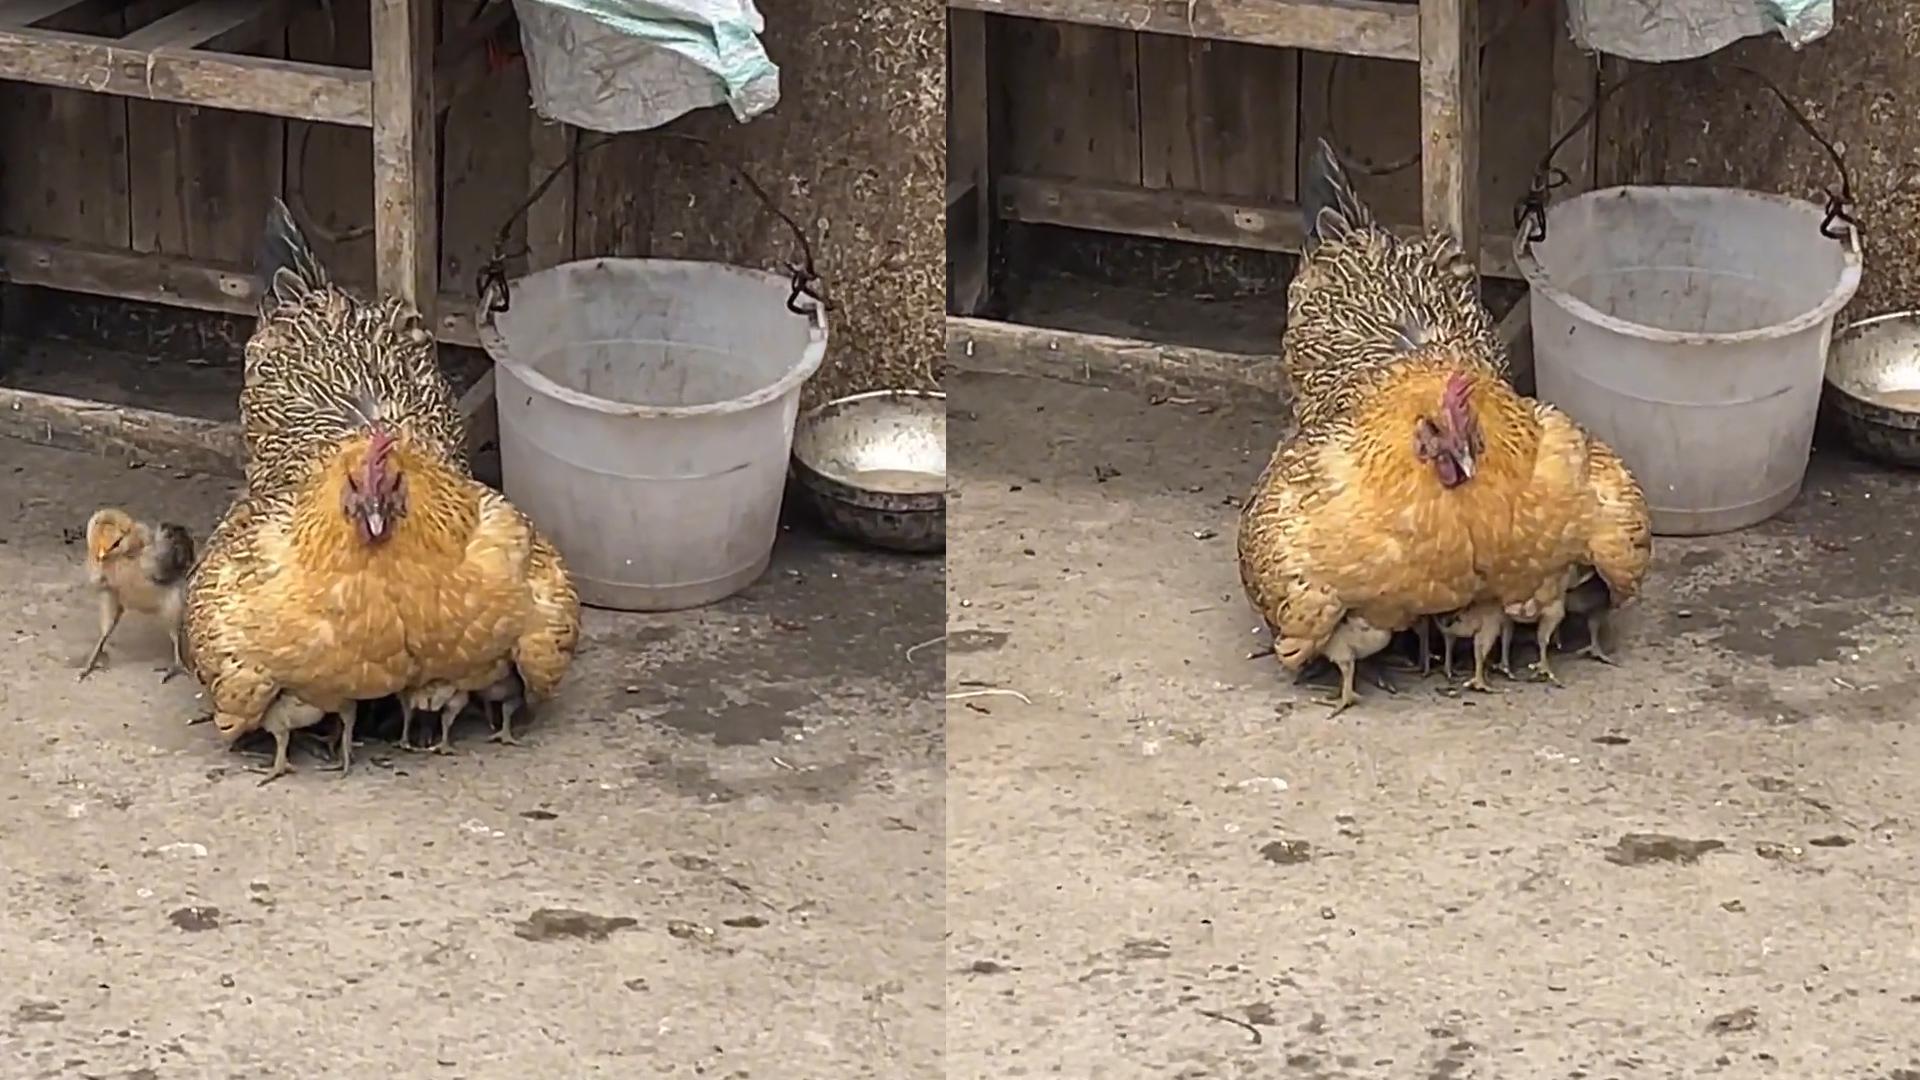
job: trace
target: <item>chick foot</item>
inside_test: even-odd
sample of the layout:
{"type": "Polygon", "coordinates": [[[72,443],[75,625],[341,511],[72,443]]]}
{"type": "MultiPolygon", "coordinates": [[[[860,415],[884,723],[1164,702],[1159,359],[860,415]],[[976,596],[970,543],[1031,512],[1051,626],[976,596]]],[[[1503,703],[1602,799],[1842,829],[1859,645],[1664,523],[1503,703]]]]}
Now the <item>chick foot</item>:
{"type": "Polygon", "coordinates": [[[264,786],[283,776],[296,771],[287,759],[290,739],[287,733],[275,731],[276,748],[273,763],[268,767],[248,767],[250,772],[264,772],[265,776],[259,782],[258,786],[264,786]]]}
{"type": "Polygon", "coordinates": [[[107,666],[103,650],[96,649],[76,676],[76,682],[83,682],[94,672],[107,666]]]}

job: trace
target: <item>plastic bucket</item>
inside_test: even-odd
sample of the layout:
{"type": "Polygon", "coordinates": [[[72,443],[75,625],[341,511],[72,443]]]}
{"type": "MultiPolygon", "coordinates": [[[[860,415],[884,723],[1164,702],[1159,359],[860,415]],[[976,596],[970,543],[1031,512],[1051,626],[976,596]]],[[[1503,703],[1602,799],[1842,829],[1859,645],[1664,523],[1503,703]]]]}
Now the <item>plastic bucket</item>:
{"type": "Polygon", "coordinates": [[[1709,187],[1635,186],[1593,191],[1551,207],[1544,241],[1516,243],[1518,264],[1530,287],[1537,395],[1564,410],[1615,449],[1637,475],[1648,498],[1656,534],[1703,535],[1741,529],[1771,517],[1793,501],[1804,482],[1835,317],[1857,290],[1863,265],[1857,237],[1850,228],[1839,242],[1822,234],[1823,208],[1785,196],[1709,187]]]}
{"type": "Polygon", "coordinates": [[[775,539],[801,387],[825,358],[827,334],[823,313],[800,317],[787,310],[790,280],[776,274],[707,262],[608,258],[566,263],[512,282],[507,312],[479,314],[479,340],[495,363],[504,492],[546,532],[567,560],[583,602],[598,607],[642,611],[676,610],[712,603],[742,590],[766,571],[775,539]]]}

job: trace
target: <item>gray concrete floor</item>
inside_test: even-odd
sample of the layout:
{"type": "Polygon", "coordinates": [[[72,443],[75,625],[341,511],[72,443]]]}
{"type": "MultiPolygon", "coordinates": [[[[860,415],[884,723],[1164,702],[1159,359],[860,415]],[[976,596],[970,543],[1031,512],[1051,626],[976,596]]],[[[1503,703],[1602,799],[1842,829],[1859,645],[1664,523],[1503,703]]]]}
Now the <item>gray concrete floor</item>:
{"type": "Polygon", "coordinates": [[[1623,630],[1618,669],[1569,658],[1562,689],[1514,684],[1499,696],[1460,698],[1406,679],[1395,698],[1363,686],[1363,704],[1332,721],[1267,660],[1244,659],[1262,639],[1241,596],[1233,561],[1234,510],[1281,430],[1260,402],[1225,409],[1046,382],[969,374],[949,384],[956,472],[949,561],[950,693],[948,728],[949,1077],[966,1078],[1540,1077],[1920,1078],[1920,865],[1916,865],[1915,609],[1920,600],[1920,497],[1909,479],[1819,458],[1805,497],[1778,521],[1728,538],[1658,542],[1656,579],[1623,630]],[[1640,859],[1617,847],[1629,832],[1677,838],[1640,859]],[[1722,844],[1690,862],[1661,860],[1694,841],[1722,844]]]}
{"type": "Polygon", "coordinates": [[[942,1046],[943,757],[940,649],[905,650],[942,632],[941,564],[859,552],[795,533],[784,536],[773,572],[743,595],[712,609],[654,617],[590,612],[576,673],[517,748],[485,744],[474,719],[449,760],[369,745],[347,778],[312,767],[264,788],[205,726],[185,726],[200,708],[190,679],[157,684],[165,637],[130,618],[116,638],[111,667],[79,685],[73,677],[95,633],[77,536],[92,508],[109,503],[191,524],[202,537],[227,501],[228,483],[0,440],[0,639],[9,647],[0,665],[0,912],[0,1076],[12,1079],[486,1078],[606,1077],[817,1078],[937,1076],[942,1046]],[[542,907],[632,922],[595,941],[529,921],[542,907]]]}

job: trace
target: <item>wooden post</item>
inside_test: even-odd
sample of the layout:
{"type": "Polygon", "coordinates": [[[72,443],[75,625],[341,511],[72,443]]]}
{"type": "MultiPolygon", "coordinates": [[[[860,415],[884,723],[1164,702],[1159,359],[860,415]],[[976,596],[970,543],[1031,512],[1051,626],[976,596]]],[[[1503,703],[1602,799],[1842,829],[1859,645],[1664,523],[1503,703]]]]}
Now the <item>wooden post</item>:
{"type": "Polygon", "coordinates": [[[991,293],[990,266],[996,215],[991,182],[990,127],[992,85],[988,75],[988,50],[985,14],[948,8],[949,70],[947,112],[947,208],[950,261],[949,278],[949,307],[956,315],[979,314],[991,293]],[[973,226],[956,237],[956,225],[970,217],[973,226]]]}
{"type": "Polygon", "coordinates": [[[437,158],[433,70],[435,33],[432,0],[371,0],[374,208],[377,281],[381,295],[397,296],[416,306],[431,326],[438,292],[438,253],[437,158]]]}
{"type": "Polygon", "coordinates": [[[1479,64],[1479,0],[1419,0],[1423,215],[1427,228],[1445,228],[1461,241],[1470,260],[1477,264],[1480,245],[1479,174],[1481,94],[1479,64]]]}
{"type": "MultiPolygon", "coordinates": [[[[1567,20],[1568,0],[1555,3],[1553,47],[1551,121],[1549,140],[1562,138],[1595,99],[1598,91],[1598,67],[1595,56],[1582,52],[1572,39],[1567,20]]],[[[1569,178],[1569,189],[1559,195],[1568,198],[1595,187],[1595,168],[1600,124],[1597,116],[1592,118],[1586,129],[1570,139],[1557,155],[1555,163],[1569,178]]]]}

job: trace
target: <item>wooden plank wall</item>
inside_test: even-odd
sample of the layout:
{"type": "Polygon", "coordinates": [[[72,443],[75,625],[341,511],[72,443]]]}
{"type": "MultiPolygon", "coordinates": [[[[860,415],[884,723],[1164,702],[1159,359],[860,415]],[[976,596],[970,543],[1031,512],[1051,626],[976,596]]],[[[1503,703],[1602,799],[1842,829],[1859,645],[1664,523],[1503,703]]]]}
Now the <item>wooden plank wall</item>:
{"type": "MultiPolygon", "coordinates": [[[[255,260],[269,198],[276,193],[289,200],[319,253],[340,278],[365,288],[373,284],[371,137],[370,131],[14,84],[0,85],[0,151],[7,163],[0,185],[0,232],[247,267],[255,260]]],[[[469,292],[501,224],[546,170],[564,159],[569,136],[563,127],[536,137],[524,63],[516,57],[447,109],[441,145],[441,289],[446,294],[469,292]]],[[[370,62],[368,0],[332,0],[332,25],[317,4],[301,12],[278,40],[255,53],[362,66],[370,62]]],[[[605,229],[606,212],[581,210],[568,176],[532,215],[542,230],[541,264],[572,258],[577,224],[597,239],[605,229]]],[[[620,183],[619,162],[602,162],[588,172],[588,197],[616,206],[631,204],[635,195],[620,183]]],[[[484,0],[440,0],[442,35],[463,27],[483,5],[484,0]]],[[[518,252],[527,242],[524,221],[513,229],[508,250],[518,252]]],[[[108,32],[113,25],[69,26],[80,32],[108,32]]],[[[181,0],[140,0],[158,11],[181,0]]]]}
{"type": "MultiPolygon", "coordinates": [[[[1330,55],[1010,18],[991,19],[991,53],[1005,153],[995,170],[1286,204],[1297,200],[1302,167],[1315,138],[1332,132],[1336,147],[1363,166],[1355,180],[1362,194],[1390,224],[1412,224],[1421,219],[1418,165],[1374,177],[1365,170],[1412,158],[1419,148],[1418,73],[1411,63],[1330,55]]],[[[1485,56],[1485,123],[1481,175],[1484,220],[1489,230],[1510,235],[1512,211],[1550,138],[1556,7],[1551,0],[1488,6],[1489,43],[1485,56]]]]}

